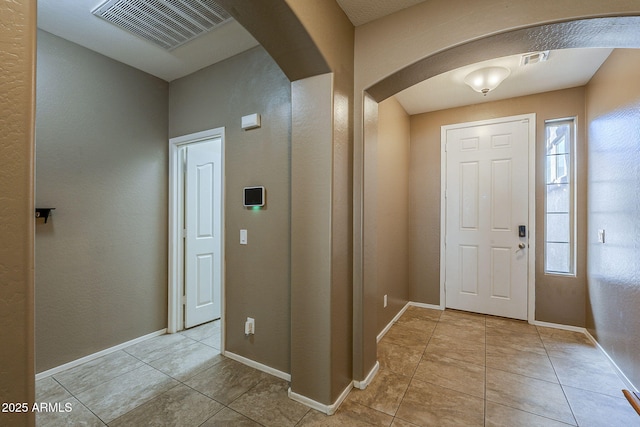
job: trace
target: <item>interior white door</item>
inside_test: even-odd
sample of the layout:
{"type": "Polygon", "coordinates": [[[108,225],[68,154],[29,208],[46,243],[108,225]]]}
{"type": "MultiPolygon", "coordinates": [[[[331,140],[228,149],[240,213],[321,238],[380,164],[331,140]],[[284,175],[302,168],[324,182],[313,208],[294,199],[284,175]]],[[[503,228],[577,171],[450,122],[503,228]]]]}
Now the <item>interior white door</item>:
{"type": "Polygon", "coordinates": [[[221,314],[222,254],[222,169],[221,138],[216,138],[207,141],[190,144],[185,148],[186,167],[185,180],[185,206],[184,210],[185,226],[185,327],[187,328],[219,318],[221,314]]]}
{"type": "Polygon", "coordinates": [[[527,316],[528,274],[528,238],[519,236],[519,226],[525,226],[528,235],[529,196],[528,191],[528,172],[529,134],[529,120],[518,120],[457,127],[446,130],[446,180],[445,281],[446,307],[481,313],[526,320],[527,316]]]}

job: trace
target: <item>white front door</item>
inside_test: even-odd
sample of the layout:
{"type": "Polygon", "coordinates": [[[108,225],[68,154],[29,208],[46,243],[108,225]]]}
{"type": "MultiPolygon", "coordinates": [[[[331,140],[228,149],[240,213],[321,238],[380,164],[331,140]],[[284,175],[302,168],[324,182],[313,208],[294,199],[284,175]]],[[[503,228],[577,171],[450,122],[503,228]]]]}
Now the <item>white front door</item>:
{"type": "Polygon", "coordinates": [[[462,124],[443,128],[446,155],[445,196],[446,204],[445,231],[445,281],[446,307],[475,312],[519,319],[527,319],[528,296],[529,168],[529,144],[535,144],[530,139],[529,125],[534,126],[528,119],[516,118],[499,120],[477,124],[462,124]],[[520,226],[525,226],[526,237],[520,237],[520,226]]]}
{"type": "Polygon", "coordinates": [[[188,145],[185,149],[186,166],[184,219],[185,223],[185,327],[187,328],[219,318],[221,314],[222,252],[222,192],[221,137],[188,145]]]}

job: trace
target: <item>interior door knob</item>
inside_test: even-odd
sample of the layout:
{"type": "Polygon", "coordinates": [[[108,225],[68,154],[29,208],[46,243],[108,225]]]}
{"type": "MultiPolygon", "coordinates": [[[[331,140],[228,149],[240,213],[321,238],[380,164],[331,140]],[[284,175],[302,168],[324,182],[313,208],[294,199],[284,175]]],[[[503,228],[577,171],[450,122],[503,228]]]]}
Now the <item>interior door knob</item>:
{"type": "Polygon", "coordinates": [[[520,242],[518,246],[519,249],[524,249],[526,246],[526,244],[522,242],[520,242]]]}

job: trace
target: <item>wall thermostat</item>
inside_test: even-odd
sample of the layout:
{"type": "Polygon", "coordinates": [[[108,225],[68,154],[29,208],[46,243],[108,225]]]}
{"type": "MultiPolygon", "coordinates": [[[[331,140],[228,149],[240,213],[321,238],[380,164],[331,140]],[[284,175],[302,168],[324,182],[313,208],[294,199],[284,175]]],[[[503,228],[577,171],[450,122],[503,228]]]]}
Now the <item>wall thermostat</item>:
{"type": "Polygon", "coordinates": [[[245,187],[243,191],[243,207],[260,207],[265,205],[265,188],[262,186],[257,186],[255,187],[245,187]]]}

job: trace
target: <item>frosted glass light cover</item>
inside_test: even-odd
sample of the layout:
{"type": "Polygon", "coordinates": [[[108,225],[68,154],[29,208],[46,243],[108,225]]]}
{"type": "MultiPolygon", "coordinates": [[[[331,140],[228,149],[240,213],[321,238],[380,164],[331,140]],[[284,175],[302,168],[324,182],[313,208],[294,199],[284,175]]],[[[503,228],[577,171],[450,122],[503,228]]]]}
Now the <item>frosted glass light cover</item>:
{"type": "Polygon", "coordinates": [[[485,94],[494,89],[505,79],[510,75],[510,69],[503,67],[489,67],[476,70],[472,72],[465,77],[464,82],[471,87],[474,91],[485,94]]]}

